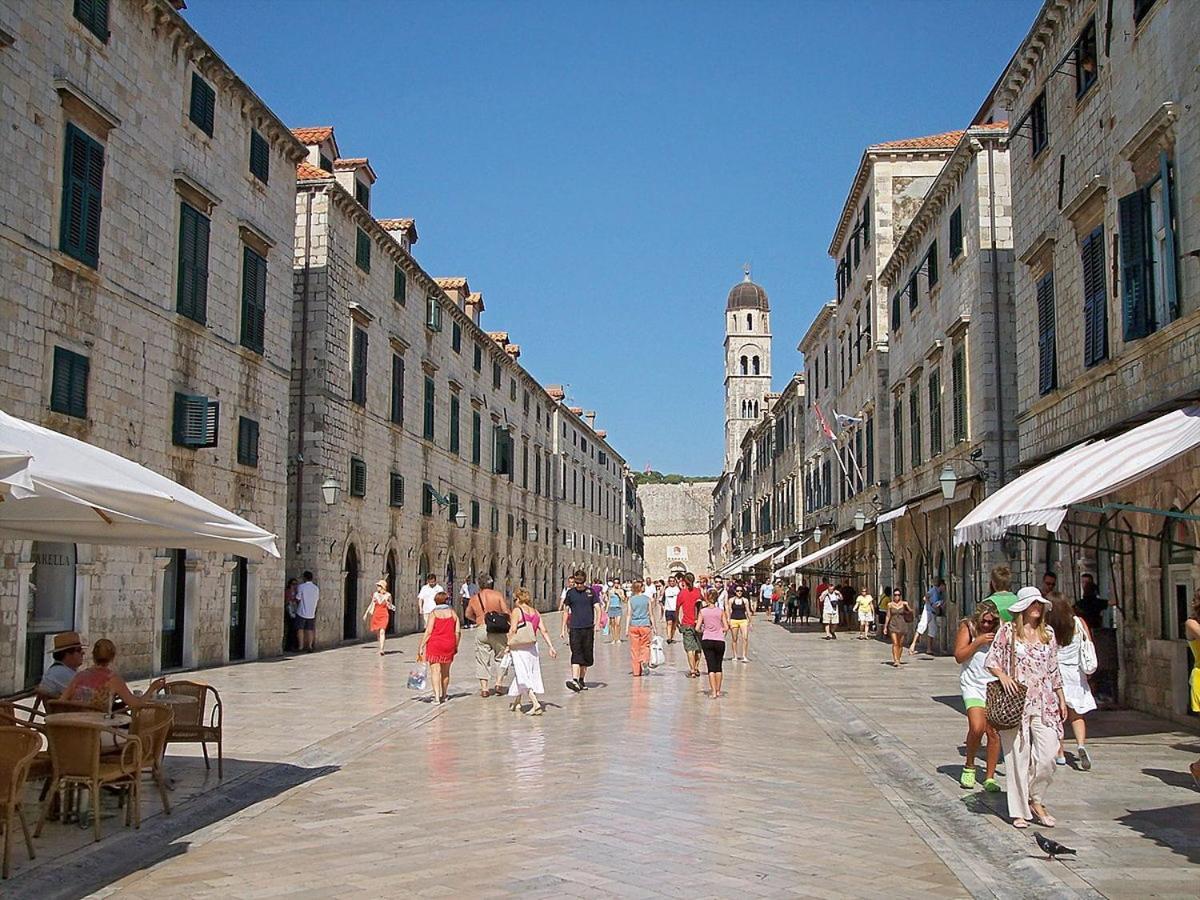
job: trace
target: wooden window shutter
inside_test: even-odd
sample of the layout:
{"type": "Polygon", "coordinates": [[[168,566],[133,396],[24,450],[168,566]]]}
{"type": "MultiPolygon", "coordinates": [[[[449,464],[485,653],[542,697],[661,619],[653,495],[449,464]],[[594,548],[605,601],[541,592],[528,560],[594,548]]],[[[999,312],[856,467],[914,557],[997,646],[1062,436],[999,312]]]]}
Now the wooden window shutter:
{"type": "Polygon", "coordinates": [[[1104,237],[1103,226],[1099,226],[1084,238],[1081,247],[1081,262],[1083,277],[1084,305],[1084,366],[1091,366],[1105,359],[1108,355],[1107,340],[1107,298],[1104,259],[1104,237]]]}
{"type": "Polygon", "coordinates": [[[967,439],[966,401],[966,385],[965,352],[962,346],[955,348],[952,361],[952,409],[954,442],[958,443],[967,439]]]}
{"type": "MultiPolygon", "coordinates": [[[[1172,192],[1172,166],[1166,151],[1160,151],[1160,173],[1162,204],[1162,215],[1165,234],[1163,245],[1163,255],[1162,266],[1164,277],[1163,289],[1166,301],[1168,319],[1172,321],[1179,317],[1179,305],[1177,275],[1177,259],[1172,192]]],[[[1155,323],[1155,327],[1161,327],[1164,323],[1155,323]]]]}
{"type": "Polygon", "coordinates": [[[402,507],[404,504],[404,480],[402,475],[394,472],[390,474],[389,497],[389,505],[393,507],[402,507]]]}
{"type": "Polygon", "coordinates": [[[352,361],[351,384],[351,401],[356,404],[362,406],[366,405],[367,381],[368,335],[364,329],[354,327],[352,331],[352,361]]]}
{"type": "Polygon", "coordinates": [[[360,228],[356,233],[356,265],[364,272],[370,272],[371,262],[371,242],[370,238],[364,230],[360,228]]]}
{"type": "Polygon", "coordinates": [[[900,298],[903,291],[898,291],[892,294],[891,303],[891,328],[894,333],[900,329],[900,298]]]}
{"type": "Polygon", "coordinates": [[[397,265],[394,269],[394,279],[393,300],[401,305],[406,305],[407,285],[405,271],[397,265]]]}
{"type": "Polygon", "coordinates": [[[450,417],[449,432],[449,448],[450,452],[457,455],[460,451],[460,399],[456,394],[452,394],[450,400],[449,419],[450,417]]]}
{"type": "Polygon", "coordinates": [[[189,114],[189,119],[210,137],[214,135],[215,106],[215,90],[197,73],[192,74],[189,114]]]}
{"type": "Polygon", "coordinates": [[[931,242],[929,250],[926,257],[928,266],[927,271],[928,284],[931,288],[938,283],[939,278],[938,259],[938,249],[936,240],[931,242]]]}
{"type": "Polygon", "coordinates": [[[367,474],[365,461],[357,457],[352,457],[350,461],[350,485],[349,492],[351,497],[365,497],[366,493],[366,480],[367,474]]]}
{"type": "Polygon", "coordinates": [[[929,398],[930,455],[932,459],[942,452],[942,410],[940,372],[936,370],[930,373],[928,383],[929,398]]]}
{"type": "Polygon", "coordinates": [[[922,463],[922,447],[921,422],[919,392],[919,386],[915,386],[910,390],[909,404],[911,463],[914,470],[922,463]]]}
{"type": "Polygon", "coordinates": [[[424,401],[423,436],[429,440],[435,440],[435,385],[432,379],[427,377],[424,382],[424,401]]]}
{"type": "Polygon", "coordinates": [[[1153,297],[1153,270],[1150,238],[1148,193],[1142,189],[1121,198],[1118,202],[1118,219],[1121,279],[1123,298],[1123,332],[1125,341],[1138,339],[1151,332],[1150,310],[1153,297]]]}
{"type": "Polygon", "coordinates": [[[74,0],[74,17],[103,42],[107,42],[110,32],[108,27],[109,17],[109,0],[74,0]]]}
{"type": "Polygon", "coordinates": [[[237,446],[237,462],[241,465],[254,467],[258,466],[259,442],[259,422],[239,415],[239,423],[237,446]]]}
{"type": "Polygon", "coordinates": [[[251,130],[250,137],[249,171],[265,184],[269,181],[270,148],[266,139],[256,130],[251,130]]]}
{"type": "Polygon", "coordinates": [[[210,224],[209,219],[198,210],[185,202],[181,202],[180,207],[177,312],[201,324],[206,324],[208,267],[210,224]]]}
{"type": "Polygon", "coordinates": [[[1048,272],[1039,281],[1037,285],[1038,340],[1039,360],[1038,370],[1039,382],[1039,393],[1044,395],[1057,388],[1056,338],[1054,284],[1053,272],[1048,272]]]}
{"type": "Polygon", "coordinates": [[[949,225],[949,258],[953,261],[963,252],[962,211],[960,205],[951,214],[949,225]]]}
{"type": "Polygon", "coordinates": [[[390,421],[395,424],[402,424],[404,417],[404,396],[405,366],[403,357],[394,354],[392,360],[392,383],[390,421]]]}
{"type": "Polygon", "coordinates": [[[175,396],[173,422],[173,441],[176,445],[194,448],[216,447],[218,441],[219,431],[219,402],[209,400],[206,396],[185,394],[177,392],[175,396]]]}
{"type": "Polygon", "coordinates": [[[472,437],[471,460],[473,464],[481,464],[481,414],[476,411],[472,411],[472,437]]]}
{"type": "Polygon", "coordinates": [[[66,129],[63,171],[64,190],[61,214],[60,249],[81,262],[94,268],[98,266],[98,254],[104,161],[104,147],[71,123],[66,129]]]}
{"type": "Polygon", "coordinates": [[[87,418],[87,391],[90,363],[88,358],[61,347],[55,346],[54,350],[53,371],[50,404],[50,410],[79,418],[87,418]]]}
{"type": "Polygon", "coordinates": [[[264,352],[265,340],[266,260],[248,247],[243,247],[242,309],[241,314],[241,344],[246,347],[260,354],[264,352]]]}
{"type": "Polygon", "coordinates": [[[893,416],[893,459],[895,470],[897,476],[903,472],[903,423],[902,400],[898,394],[894,399],[893,416]]]}

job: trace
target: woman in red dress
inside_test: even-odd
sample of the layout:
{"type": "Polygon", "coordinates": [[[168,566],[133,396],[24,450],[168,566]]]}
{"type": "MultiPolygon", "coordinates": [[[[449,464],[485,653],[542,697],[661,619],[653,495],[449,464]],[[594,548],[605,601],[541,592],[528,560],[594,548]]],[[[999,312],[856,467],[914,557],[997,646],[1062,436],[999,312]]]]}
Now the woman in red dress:
{"type": "Polygon", "coordinates": [[[436,703],[446,703],[450,676],[450,668],[457,651],[461,633],[461,624],[457,615],[449,604],[446,592],[441,590],[435,597],[435,607],[427,617],[426,629],[419,644],[418,659],[429,663],[431,682],[436,703]]]}
{"type": "Polygon", "coordinates": [[[386,637],[386,630],[390,620],[390,614],[395,608],[391,595],[387,589],[388,585],[386,579],[380,579],[376,584],[376,589],[372,596],[370,605],[363,618],[369,621],[368,629],[377,634],[379,655],[384,655],[384,648],[386,637]]]}

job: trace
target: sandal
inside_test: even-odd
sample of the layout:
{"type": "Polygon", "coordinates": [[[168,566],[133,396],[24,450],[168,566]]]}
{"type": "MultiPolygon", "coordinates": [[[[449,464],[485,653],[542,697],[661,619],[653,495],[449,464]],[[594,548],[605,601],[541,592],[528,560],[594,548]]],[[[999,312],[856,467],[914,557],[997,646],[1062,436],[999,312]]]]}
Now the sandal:
{"type": "Polygon", "coordinates": [[[1050,815],[1043,804],[1039,804],[1037,809],[1031,803],[1030,807],[1031,811],[1034,815],[1034,822],[1047,828],[1052,828],[1056,826],[1056,821],[1054,817],[1050,815]]]}
{"type": "Polygon", "coordinates": [[[1030,823],[1026,820],[1018,818],[1013,820],[1012,824],[1014,828],[1019,829],[1027,829],[1030,827],[1030,823]]]}
{"type": "Polygon", "coordinates": [[[543,715],[544,711],[544,706],[538,706],[529,713],[532,716],[539,716],[543,715]]]}
{"type": "Polygon", "coordinates": [[[520,703],[519,699],[513,701],[510,705],[510,711],[516,712],[520,710],[520,703]]]}
{"type": "Polygon", "coordinates": [[[488,698],[491,694],[490,690],[484,689],[480,689],[480,698],[488,698]]]}

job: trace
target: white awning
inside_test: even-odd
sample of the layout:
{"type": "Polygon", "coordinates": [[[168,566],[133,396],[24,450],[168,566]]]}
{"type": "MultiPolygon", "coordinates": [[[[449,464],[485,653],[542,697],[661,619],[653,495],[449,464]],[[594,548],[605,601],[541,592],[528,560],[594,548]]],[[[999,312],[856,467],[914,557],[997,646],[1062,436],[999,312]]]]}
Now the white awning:
{"type": "Polygon", "coordinates": [[[772,547],[753,554],[746,558],[737,566],[733,569],[733,573],[741,572],[751,569],[770,556],[773,556],[779,549],[779,547],[772,547]]]}
{"type": "Polygon", "coordinates": [[[829,546],[816,550],[785,566],[774,573],[774,577],[789,577],[801,569],[816,563],[870,533],[872,529],[868,528],[862,532],[835,542],[829,546]]]}
{"type": "Polygon", "coordinates": [[[803,546],[809,539],[807,536],[778,551],[772,559],[772,563],[779,564],[787,557],[803,546]]]}
{"type": "Polygon", "coordinates": [[[903,504],[895,508],[879,515],[875,521],[875,525],[880,525],[898,518],[904,515],[908,508],[908,504],[903,504]]]}
{"type": "Polygon", "coordinates": [[[744,554],[736,558],[714,573],[715,575],[724,576],[730,574],[744,559],[748,558],[748,554],[744,554]]]}
{"type": "Polygon", "coordinates": [[[1070,506],[1099,498],[1143,478],[1200,445],[1200,405],[1166,414],[1113,438],[1077,446],[1032,469],[992,494],[955,526],[954,545],[973,544],[1002,538],[1010,528],[1029,525],[1042,526],[1052,533],[1060,528],[1070,506]]]}

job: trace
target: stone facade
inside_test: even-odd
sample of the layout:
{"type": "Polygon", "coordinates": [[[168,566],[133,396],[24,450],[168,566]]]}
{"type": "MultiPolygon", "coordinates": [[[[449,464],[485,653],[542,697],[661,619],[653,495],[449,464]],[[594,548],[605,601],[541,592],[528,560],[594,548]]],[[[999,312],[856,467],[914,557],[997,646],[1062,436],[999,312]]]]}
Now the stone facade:
{"type": "Polygon", "coordinates": [[[712,521],[712,498],[716,480],[674,484],[639,484],[636,491],[645,512],[645,565],[647,575],[652,578],[666,578],[670,572],[691,571],[697,574],[710,572],[713,568],[710,553],[710,533],[712,521]]]}
{"type": "MultiPolygon", "coordinates": [[[[1016,345],[1032,363],[1018,371],[1018,419],[1021,466],[1031,466],[1083,440],[1120,432],[1156,413],[1194,403],[1200,395],[1200,263],[1196,251],[1200,220],[1200,188],[1194,174],[1200,163],[1200,99],[1194,64],[1200,56],[1200,6],[1180,0],[1116,0],[1110,11],[1091,2],[1051,0],[1043,8],[998,85],[998,98],[1015,122],[1012,154],[1015,247],[1016,345]],[[1096,276],[1084,273],[1091,248],[1096,276]]],[[[1102,594],[1119,602],[1120,700],[1138,708],[1185,721],[1187,649],[1179,633],[1188,598],[1200,583],[1200,537],[1196,521],[1133,510],[1075,514],[1056,540],[1038,539],[1022,562],[1031,576],[1044,566],[1060,571],[1060,587],[1073,599],[1080,574],[1095,574],[1102,594]],[[1086,533],[1102,524],[1127,531],[1072,545],[1069,537],[1086,533]]],[[[1194,499],[1200,491],[1200,456],[1194,452],[1104,500],[1152,510],[1195,512],[1194,499]]]]}
{"type": "MultiPolygon", "coordinates": [[[[134,459],[272,531],[285,522],[292,229],[296,165],[304,149],[168,3],[112,0],[105,22],[81,22],[70,4],[0,1],[0,25],[11,39],[0,42],[0,151],[21,163],[7,168],[0,199],[0,382],[6,411],[134,459]],[[207,285],[206,302],[185,312],[179,265],[183,204],[203,218],[208,245],[197,280],[207,285]],[[68,152],[79,164],[90,153],[93,241],[62,226],[68,152]],[[173,423],[177,392],[215,401],[216,445],[197,448],[176,444],[173,423]],[[242,293],[248,248],[265,261],[265,305],[261,342],[244,340],[242,293]],[[53,386],[72,366],[86,385],[86,399],[64,407],[53,386]],[[257,463],[239,463],[239,422],[243,417],[257,423],[257,463]],[[251,142],[265,155],[266,169],[251,173],[251,142]],[[210,100],[193,113],[195,90],[210,100]]],[[[8,541],[3,544],[0,593],[0,693],[21,688],[39,673],[47,633],[74,627],[89,641],[106,636],[118,644],[121,670],[130,675],[278,653],[282,618],[282,561],[232,558],[210,553],[8,541]]]]}

